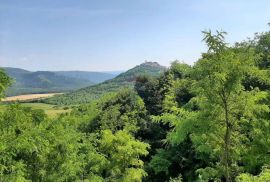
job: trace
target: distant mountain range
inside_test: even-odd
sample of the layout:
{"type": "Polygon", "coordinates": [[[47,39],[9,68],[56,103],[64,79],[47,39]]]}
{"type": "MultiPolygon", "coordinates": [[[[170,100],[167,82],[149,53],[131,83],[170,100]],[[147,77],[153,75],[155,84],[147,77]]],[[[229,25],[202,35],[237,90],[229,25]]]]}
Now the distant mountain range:
{"type": "Polygon", "coordinates": [[[111,79],[120,74],[121,73],[115,72],[98,72],[80,71],[56,71],[55,73],[59,75],[65,76],[69,77],[74,78],[85,80],[87,80],[95,84],[97,84],[105,81],[111,79]]]}
{"type": "Polygon", "coordinates": [[[61,95],[59,95],[49,98],[45,100],[46,103],[62,105],[78,104],[82,103],[86,103],[95,99],[99,98],[103,95],[110,92],[114,92],[119,90],[124,87],[131,87],[133,86],[137,76],[143,75],[154,76],[152,77],[158,76],[166,70],[166,67],[162,66],[155,62],[146,62],[133,68],[123,73],[122,73],[116,77],[99,84],[87,87],[74,91],[61,95]]]}
{"type": "Polygon", "coordinates": [[[76,71],[37,71],[33,72],[22,69],[16,68],[7,67],[3,67],[7,74],[15,80],[11,87],[7,90],[6,94],[9,96],[25,94],[36,93],[64,92],[75,90],[85,87],[103,82],[106,80],[114,78],[117,74],[98,72],[76,71]]]}

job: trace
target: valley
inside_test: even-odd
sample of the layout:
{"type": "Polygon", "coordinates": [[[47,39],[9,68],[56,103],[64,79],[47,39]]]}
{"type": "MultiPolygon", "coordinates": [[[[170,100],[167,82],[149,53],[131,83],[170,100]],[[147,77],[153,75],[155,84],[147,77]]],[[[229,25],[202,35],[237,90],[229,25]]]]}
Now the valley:
{"type": "Polygon", "coordinates": [[[29,71],[24,69],[9,67],[2,67],[6,72],[12,79],[11,87],[6,90],[6,96],[13,96],[25,94],[35,94],[52,93],[67,92],[75,90],[100,83],[113,78],[118,75],[117,74],[101,72],[81,71],[29,71]]]}

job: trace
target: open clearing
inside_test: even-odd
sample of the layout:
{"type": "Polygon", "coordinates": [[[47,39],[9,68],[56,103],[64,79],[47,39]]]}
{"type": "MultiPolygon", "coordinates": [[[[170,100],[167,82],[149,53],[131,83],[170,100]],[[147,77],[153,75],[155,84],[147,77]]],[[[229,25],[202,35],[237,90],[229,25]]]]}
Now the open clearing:
{"type": "MultiPolygon", "coordinates": [[[[66,113],[71,111],[72,110],[66,107],[61,107],[53,105],[41,103],[21,103],[21,105],[27,107],[31,107],[33,109],[39,109],[44,110],[47,115],[51,118],[55,118],[56,117],[60,114],[62,113],[66,113]]],[[[8,105],[9,104],[0,104],[0,112],[4,110],[5,110],[8,105]]]]}
{"type": "Polygon", "coordinates": [[[7,102],[18,101],[22,101],[33,100],[45,98],[51,97],[57,94],[63,94],[61,93],[48,93],[44,94],[32,94],[22,95],[7,97],[3,99],[2,100],[2,101],[7,102]]]}

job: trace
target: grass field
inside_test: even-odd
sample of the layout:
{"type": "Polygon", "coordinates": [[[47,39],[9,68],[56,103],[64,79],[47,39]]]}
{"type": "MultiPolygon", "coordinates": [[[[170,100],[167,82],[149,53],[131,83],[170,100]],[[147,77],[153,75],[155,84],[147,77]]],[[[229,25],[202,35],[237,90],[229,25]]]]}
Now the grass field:
{"type": "MultiPolygon", "coordinates": [[[[27,107],[31,107],[33,109],[40,109],[44,110],[47,115],[51,118],[55,118],[57,116],[62,113],[65,113],[70,112],[71,109],[63,107],[61,107],[53,105],[41,103],[21,103],[21,105],[27,107]]],[[[7,106],[9,104],[0,104],[0,111],[4,110],[7,106]]]]}

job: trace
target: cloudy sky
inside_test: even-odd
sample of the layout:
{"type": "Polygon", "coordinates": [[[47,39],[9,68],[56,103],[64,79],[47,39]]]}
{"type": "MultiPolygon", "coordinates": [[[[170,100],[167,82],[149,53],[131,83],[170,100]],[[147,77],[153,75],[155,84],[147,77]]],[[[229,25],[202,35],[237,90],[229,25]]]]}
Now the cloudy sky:
{"type": "Polygon", "coordinates": [[[270,20],[270,0],[264,0],[140,0],[0,0],[0,66],[6,66],[23,68],[31,70],[93,70],[97,71],[126,70],[145,61],[155,61],[167,66],[174,60],[178,59],[190,64],[197,60],[205,49],[202,37],[201,31],[209,29],[221,29],[228,32],[227,41],[233,43],[253,36],[253,33],[270,30],[267,24],[270,20]]]}

